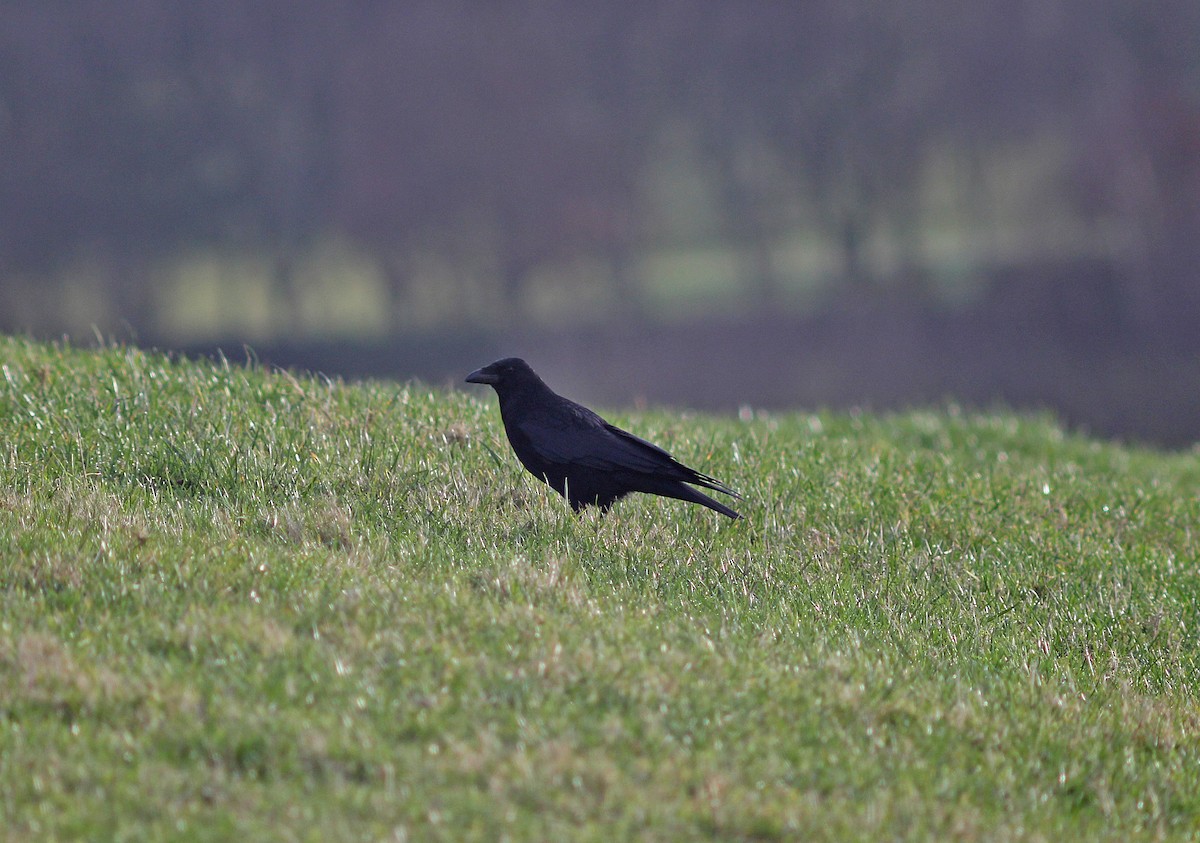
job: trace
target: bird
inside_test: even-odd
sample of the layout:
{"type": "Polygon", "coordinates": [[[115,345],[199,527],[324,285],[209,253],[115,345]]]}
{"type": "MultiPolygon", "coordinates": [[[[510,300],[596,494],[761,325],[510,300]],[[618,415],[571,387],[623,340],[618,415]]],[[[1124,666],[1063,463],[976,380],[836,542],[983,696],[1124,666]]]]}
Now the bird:
{"type": "Polygon", "coordinates": [[[605,514],[615,502],[635,491],[700,504],[734,520],[743,517],[730,507],[696,489],[691,484],[741,499],[740,495],[717,480],[679,462],[665,450],[610,423],[591,410],[553,392],[522,358],[503,358],[470,373],[465,379],[468,383],[489,385],[497,392],[503,424],[511,445],[522,466],[565,498],[577,514],[586,506],[596,505],[605,514]]]}

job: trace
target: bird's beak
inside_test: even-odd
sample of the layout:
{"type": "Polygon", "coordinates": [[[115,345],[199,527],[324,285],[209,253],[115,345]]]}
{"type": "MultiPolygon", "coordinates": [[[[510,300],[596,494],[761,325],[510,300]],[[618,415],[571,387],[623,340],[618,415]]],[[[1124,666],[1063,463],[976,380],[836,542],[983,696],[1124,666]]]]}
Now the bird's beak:
{"type": "Polygon", "coordinates": [[[470,383],[485,384],[491,385],[496,383],[498,379],[495,375],[482,368],[472,372],[466,377],[465,381],[470,383]]]}

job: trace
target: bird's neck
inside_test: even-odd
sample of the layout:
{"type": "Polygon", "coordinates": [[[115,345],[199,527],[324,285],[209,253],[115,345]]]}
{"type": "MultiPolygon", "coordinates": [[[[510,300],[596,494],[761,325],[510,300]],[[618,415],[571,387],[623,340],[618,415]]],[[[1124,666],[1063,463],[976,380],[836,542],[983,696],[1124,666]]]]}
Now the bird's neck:
{"type": "Polygon", "coordinates": [[[502,394],[498,394],[499,403],[502,417],[506,417],[510,414],[520,410],[518,409],[531,404],[535,406],[541,403],[545,403],[545,395],[551,391],[542,384],[538,384],[538,388],[525,388],[513,391],[508,391],[502,394]]]}

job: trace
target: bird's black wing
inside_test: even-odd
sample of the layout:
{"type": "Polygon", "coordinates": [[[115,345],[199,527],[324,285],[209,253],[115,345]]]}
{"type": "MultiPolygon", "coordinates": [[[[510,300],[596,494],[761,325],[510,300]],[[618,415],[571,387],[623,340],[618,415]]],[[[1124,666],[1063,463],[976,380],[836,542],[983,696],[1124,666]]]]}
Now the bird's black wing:
{"type": "Polygon", "coordinates": [[[704,474],[681,463],[668,452],[660,447],[629,432],[606,423],[605,428],[616,437],[632,446],[648,457],[655,458],[660,472],[666,468],[677,472],[674,476],[678,479],[718,491],[740,499],[739,495],[709,475],[704,474]]]}
{"type": "Polygon", "coordinates": [[[515,422],[517,428],[540,458],[549,462],[608,472],[625,471],[657,476],[696,484],[738,497],[735,493],[711,477],[685,466],[660,447],[606,422],[595,413],[579,405],[566,401],[555,412],[523,417],[515,422]]]}
{"type": "Polygon", "coordinates": [[[565,402],[551,412],[526,414],[512,422],[521,436],[541,459],[553,463],[603,471],[628,470],[645,473],[651,473],[663,468],[663,456],[670,457],[652,445],[649,451],[613,434],[613,428],[597,415],[581,406],[565,402]]]}

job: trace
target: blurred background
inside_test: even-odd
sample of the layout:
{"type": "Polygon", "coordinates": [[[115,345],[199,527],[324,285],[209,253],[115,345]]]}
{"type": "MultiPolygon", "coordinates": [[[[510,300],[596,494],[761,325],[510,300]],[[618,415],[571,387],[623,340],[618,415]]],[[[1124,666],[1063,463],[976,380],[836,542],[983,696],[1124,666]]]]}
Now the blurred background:
{"type": "Polygon", "coordinates": [[[524,355],[561,393],[609,407],[643,402],[722,411],[857,406],[880,409],[943,402],[1049,409],[1089,432],[1174,446],[1200,438],[1200,4],[1192,0],[996,0],[992,2],[827,0],[609,0],[528,2],[237,0],[4,0],[0,5],[0,330],[50,338],[100,336],[193,354],[224,353],[339,375],[453,381],[501,354],[524,355]]]}

